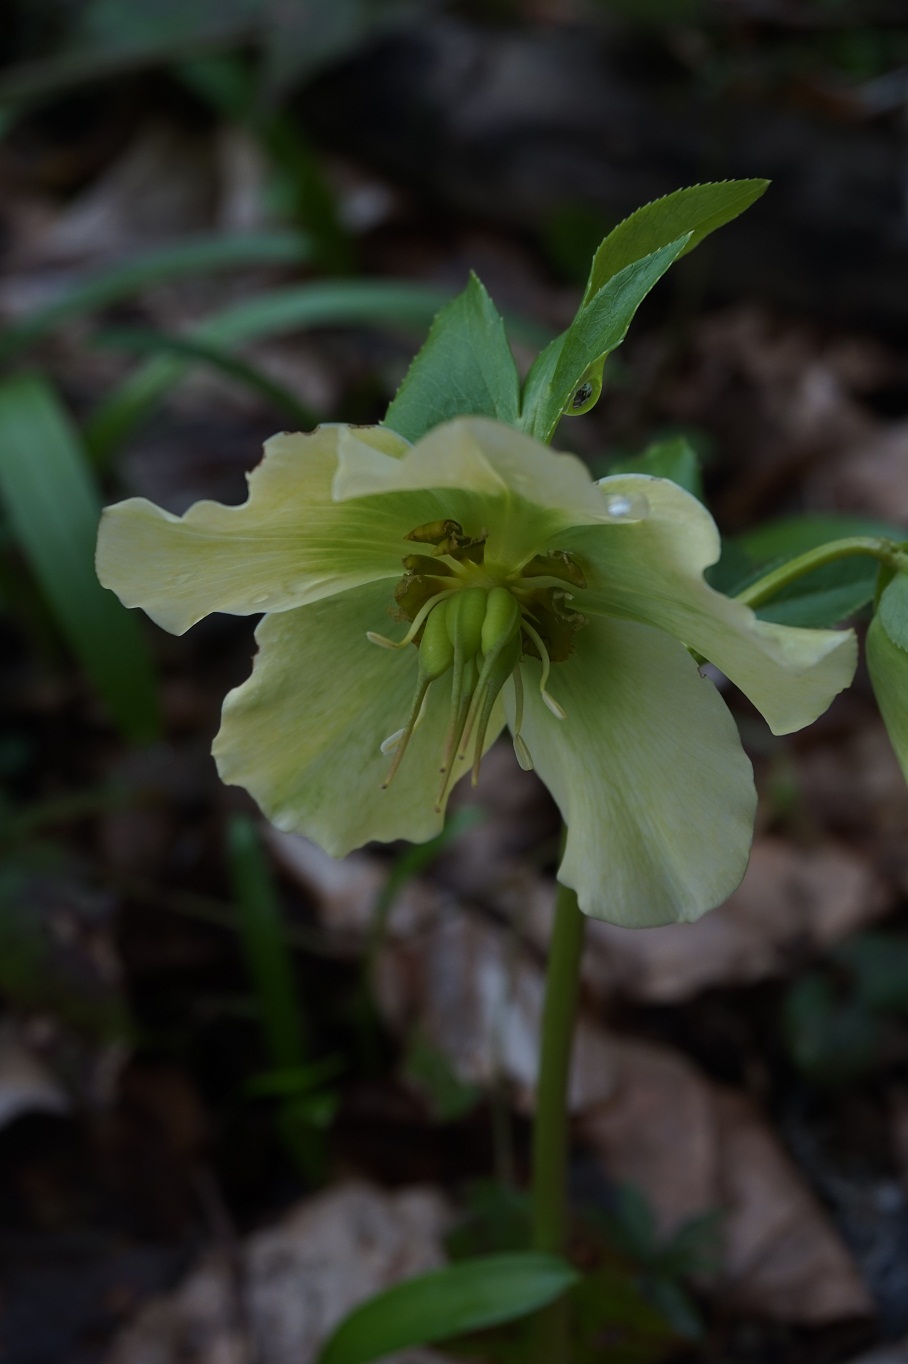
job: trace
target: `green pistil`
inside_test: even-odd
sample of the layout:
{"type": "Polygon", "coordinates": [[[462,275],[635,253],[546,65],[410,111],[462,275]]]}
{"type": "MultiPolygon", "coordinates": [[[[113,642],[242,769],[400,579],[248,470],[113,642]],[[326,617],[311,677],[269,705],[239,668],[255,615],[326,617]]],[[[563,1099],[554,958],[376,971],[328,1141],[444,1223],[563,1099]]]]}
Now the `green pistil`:
{"type": "Polygon", "coordinates": [[[536,555],[515,572],[485,560],[485,532],[471,537],[453,519],[419,525],[406,538],[432,551],[409,554],[403,559],[404,575],[394,591],[396,605],[411,625],[400,642],[368,631],[368,639],[391,649],[415,643],[420,653],[416,690],[405,726],[383,742],[381,751],[394,755],[384,789],[398,772],[411,738],[422,718],[430,685],[451,672],[449,720],[440,767],[441,781],[436,808],[440,811],[459,761],[465,761],[472,744],[472,780],[476,784],[488,729],[497,700],[510,678],[515,688],[514,748],[522,768],[532,769],[532,758],[520,734],[523,712],[523,684],[519,665],[525,653],[541,660],[540,695],[552,713],[561,720],[565,712],[546,690],[551,664],[571,656],[573,636],[586,620],[567,606],[573,597],[568,588],[585,589],[587,579],[579,562],[568,552],[555,550],[536,555]]]}

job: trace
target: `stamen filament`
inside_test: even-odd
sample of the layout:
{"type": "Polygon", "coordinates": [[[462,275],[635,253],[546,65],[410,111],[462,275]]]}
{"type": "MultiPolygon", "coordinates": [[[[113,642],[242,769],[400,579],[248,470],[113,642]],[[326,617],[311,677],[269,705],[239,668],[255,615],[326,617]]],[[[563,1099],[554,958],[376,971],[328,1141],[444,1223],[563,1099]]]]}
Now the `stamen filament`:
{"type": "Polygon", "coordinates": [[[367,631],[366,638],[371,642],[385,648],[392,649],[400,649],[411,643],[434,607],[444,600],[453,596],[458,591],[456,587],[441,592],[430,598],[418,611],[407,633],[400,641],[396,641],[375,632],[367,631]]]}
{"type": "Polygon", "coordinates": [[[548,708],[555,717],[562,720],[566,718],[566,713],[557,701],[545,690],[551,666],[550,657],[547,648],[538,632],[529,624],[524,615],[522,623],[524,628],[538,650],[542,664],[542,669],[539,686],[542,699],[548,708]]]}
{"type": "Polygon", "coordinates": [[[381,789],[386,790],[396,774],[400,766],[412,735],[419,721],[425,699],[432,679],[420,679],[407,722],[402,731],[394,755],[391,767],[386,778],[382,783],[381,789]]]}

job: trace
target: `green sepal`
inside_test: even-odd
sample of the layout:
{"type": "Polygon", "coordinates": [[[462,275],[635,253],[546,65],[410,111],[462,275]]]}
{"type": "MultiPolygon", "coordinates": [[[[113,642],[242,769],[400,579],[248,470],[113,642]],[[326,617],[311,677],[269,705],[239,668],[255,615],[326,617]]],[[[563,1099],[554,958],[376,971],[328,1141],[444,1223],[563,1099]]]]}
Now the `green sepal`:
{"type": "Polygon", "coordinates": [[[473,272],[466,289],[438,312],[423,346],[417,354],[384,418],[385,425],[413,442],[439,424],[462,415],[482,415],[516,426],[519,412],[519,380],[502,319],[484,286],[473,272]]]}

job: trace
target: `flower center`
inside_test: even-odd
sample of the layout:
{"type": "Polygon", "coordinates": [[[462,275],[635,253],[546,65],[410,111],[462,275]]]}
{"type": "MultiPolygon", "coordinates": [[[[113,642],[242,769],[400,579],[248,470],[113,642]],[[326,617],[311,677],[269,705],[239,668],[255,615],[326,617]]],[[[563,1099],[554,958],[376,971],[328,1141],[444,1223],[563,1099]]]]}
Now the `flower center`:
{"type": "Polygon", "coordinates": [[[440,810],[458,759],[465,759],[472,744],[474,786],[477,781],[484,744],[495,703],[509,679],[515,688],[514,746],[521,767],[532,768],[532,759],[520,733],[523,709],[522,658],[527,655],[541,661],[540,690],[544,702],[558,719],[565,718],[562,708],[546,689],[551,665],[571,656],[574,635],[587,621],[568,606],[574,596],[567,588],[585,588],[586,580],[578,560],[568,552],[555,550],[536,556],[514,570],[485,560],[486,532],[468,536],[457,521],[443,520],[416,527],[405,538],[427,548],[402,559],[404,574],[393,592],[399,619],[410,621],[410,627],[400,642],[369,631],[368,639],[387,648],[402,648],[413,642],[420,654],[416,689],[407,723],[382,743],[382,751],[393,755],[385,789],[399,769],[411,737],[423,717],[429,686],[450,674],[449,724],[440,768],[442,778],[436,808],[440,810]]]}

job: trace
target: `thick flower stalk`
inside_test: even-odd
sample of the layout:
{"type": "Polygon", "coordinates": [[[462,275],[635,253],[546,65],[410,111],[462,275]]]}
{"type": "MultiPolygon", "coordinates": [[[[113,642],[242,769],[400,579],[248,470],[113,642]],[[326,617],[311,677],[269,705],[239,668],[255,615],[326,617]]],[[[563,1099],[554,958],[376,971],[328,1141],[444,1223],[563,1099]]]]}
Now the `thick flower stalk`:
{"type": "Polygon", "coordinates": [[[796,629],[760,621],[749,608],[710,589],[702,573],[719,555],[718,530],[702,505],[670,481],[623,474],[595,482],[584,465],[501,423],[466,417],[438,427],[413,446],[386,428],[330,427],[272,438],[241,507],[199,502],[179,519],[138,498],[108,508],[99,535],[98,574],[128,606],[141,605],[162,627],[179,634],[210,612],[265,613],[257,631],[259,650],[250,679],[228,695],[213,752],[223,780],[246,787],[278,827],[307,834],[336,856],[371,840],[425,840],[439,831],[451,786],[468,770],[477,776],[483,753],[507,724],[523,767],[534,766],[558,803],[568,831],[558,879],[575,890],[585,913],[634,926],[693,919],[726,898],[744,874],[756,805],[751,769],[727,707],[692,655],[708,659],[746,693],[777,734],[809,724],[852,679],[857,654],[853,632],[796,629]]]}

